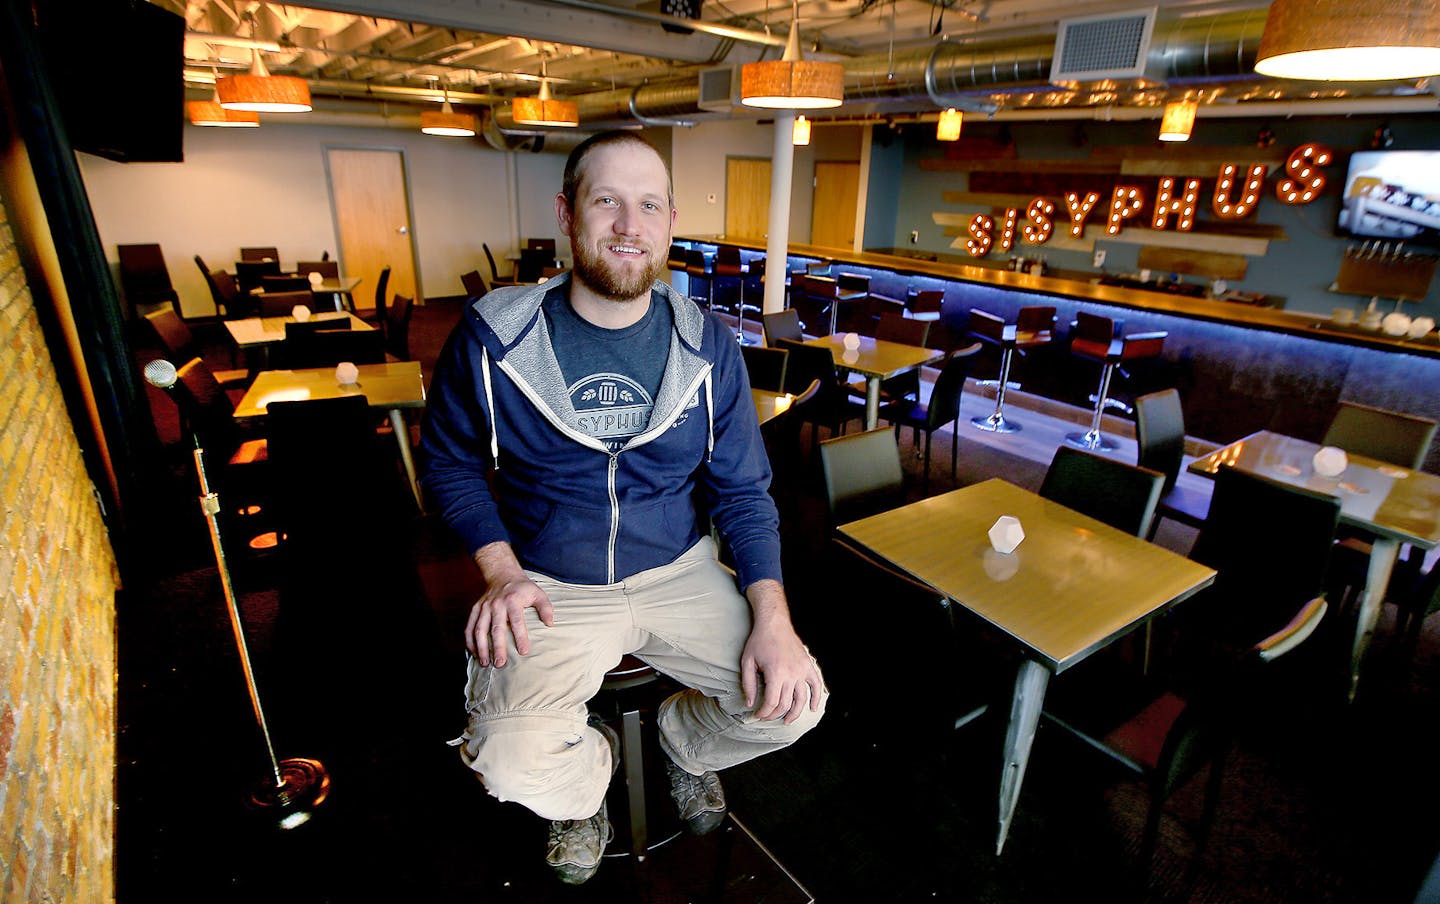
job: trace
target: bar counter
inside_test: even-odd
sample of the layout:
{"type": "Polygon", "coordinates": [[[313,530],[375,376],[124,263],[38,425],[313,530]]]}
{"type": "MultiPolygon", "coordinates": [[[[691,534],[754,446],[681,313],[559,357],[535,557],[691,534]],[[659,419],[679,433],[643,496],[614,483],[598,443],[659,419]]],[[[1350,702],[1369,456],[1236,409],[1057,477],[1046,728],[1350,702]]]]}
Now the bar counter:
{"type": "MultiPolygon", "coordinates": [[[[1180,390],[1189,435],[1225,444],[1262,429],[1319,441],[1339,401],[1352,401],[1440,420],[1440,344],[1434,332],[1422,340],[1391,337],[1377,331],[1331,326],[1326,315],[1281,310],[969,265],[792,243],[787,268],[793,271],[812,261],[832,261],[835,270],[869,275],[872,292],[901,300],[912,290],[943,289],[942,325],[930,343],[952,348],[966,341],[969,310],[974,307],[1011,320],[1022,305],[1051,305],[1057,308],[1057,342],[1016,361],[1015,375],[1026,390],[1088,410],[1098,377],[1097,368],[1068,355],[1068,331],[1077,310],[1123,320],[1125,332],[1163,330],[1168,333],[1162,358],[1130,368],[1129,378],[1118,378],[1115,395],[1123,399],[1170,385],[1180,390]]],[[[680,236],[675,240],[706,248],[721,243],[739,246],[747,259],[764,256],[764,240],[710,236],[680,236]]],[[[1427,457],[1424,469],[1440,473],[1440,441],[1438,437],[1427,457]]],[[[989,377],[983,364],[977,373],[989,377]]]]}

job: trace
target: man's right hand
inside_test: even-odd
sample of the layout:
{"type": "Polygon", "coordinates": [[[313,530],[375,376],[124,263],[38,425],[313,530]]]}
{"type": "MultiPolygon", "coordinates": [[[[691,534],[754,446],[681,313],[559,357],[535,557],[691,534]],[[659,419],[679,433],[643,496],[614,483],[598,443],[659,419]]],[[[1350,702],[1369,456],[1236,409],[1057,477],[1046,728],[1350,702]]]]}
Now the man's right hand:
{"type": "Polygon", "coordinates": [[[507,660],[506,633],[513,634],[517,651],[521,656],[529,653],[529,641],[524,612],[526,608],[534,608],[543,625],[553,625],[553,607],[547,595],[523,572],[508,543],[498,541],[483,547],[473,555],[486,581],[486,590],[472,607],[465,630],[466,647],[482,666],[505,667],[507,660]]]}

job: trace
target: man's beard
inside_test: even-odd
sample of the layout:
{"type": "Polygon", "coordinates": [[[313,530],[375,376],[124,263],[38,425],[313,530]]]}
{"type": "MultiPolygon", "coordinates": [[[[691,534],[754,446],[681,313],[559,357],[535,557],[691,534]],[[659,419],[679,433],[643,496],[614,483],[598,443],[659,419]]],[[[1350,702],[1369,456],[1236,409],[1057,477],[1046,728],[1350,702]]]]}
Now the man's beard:
{"type": "Polygon", "coordinates": [[[660,278],[666,267],[666,260],[648,252],[644,269],[633,277],[613,266],[607,261],[591,242],[575,237],[571,241],[574,272],[574,276],[592,291],[608,300],[621,301],[635,299],[647,293],[653,283],[660,278]]]}

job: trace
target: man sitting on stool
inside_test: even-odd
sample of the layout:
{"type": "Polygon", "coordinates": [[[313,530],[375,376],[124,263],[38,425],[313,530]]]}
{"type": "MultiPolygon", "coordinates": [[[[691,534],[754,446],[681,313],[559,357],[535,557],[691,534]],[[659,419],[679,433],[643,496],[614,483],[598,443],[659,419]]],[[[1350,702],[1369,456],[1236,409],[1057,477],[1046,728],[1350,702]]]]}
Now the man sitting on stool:
{"type": "Polygon", "coordinates": [[[487,584],[466,625],[468,725],[458,744],[463,758],[497,799],[518,801],[552,822],[547,859],[563,881],[580,884],[594,874],[612,833],[603,802],[615,760],[613,732],[587,720],[587,702],[623,654],[630,653],[690,688],[663,701],[657,719],[677,808],[690,831],[708,832],[722,821],[726,804],[715,771],[789,745],[820,720],[826,695],[818,667],[792,628],[781,578],[777,511],[767,491],[771,476],[738,345],[726,325],[662,283],[675,215],[669,172],[657,151],[633,132],[615,131],[588,138],[571,153],[555,208],[561,232],[570,238],[575,269],[542,285],[495,289],[468,311],[441,355],[430,394],[421,450],[425,485],[473,553],[487,584]],[[720,564],[710,538],[699,533],[694,489],[698,483],[710,516],[731,549],[739,580],[720,564]]]}

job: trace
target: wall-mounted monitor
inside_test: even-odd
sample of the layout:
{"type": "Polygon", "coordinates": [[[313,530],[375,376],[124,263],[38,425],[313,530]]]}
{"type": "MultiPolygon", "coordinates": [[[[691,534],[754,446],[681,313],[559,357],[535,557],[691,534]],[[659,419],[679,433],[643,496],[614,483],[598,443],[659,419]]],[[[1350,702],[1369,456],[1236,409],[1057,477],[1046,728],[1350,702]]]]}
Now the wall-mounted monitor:
{"type": "Polygon", "coordinates": [[[1337,229],[1343,235],[1359,239],[1410,243],[1440,248],[1440,151],[1405,150],[1401,151],[1363,151],[1352,154],[1344,187],[1337,229]]]}

